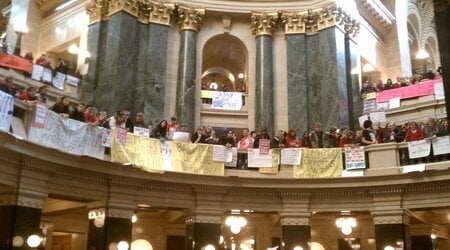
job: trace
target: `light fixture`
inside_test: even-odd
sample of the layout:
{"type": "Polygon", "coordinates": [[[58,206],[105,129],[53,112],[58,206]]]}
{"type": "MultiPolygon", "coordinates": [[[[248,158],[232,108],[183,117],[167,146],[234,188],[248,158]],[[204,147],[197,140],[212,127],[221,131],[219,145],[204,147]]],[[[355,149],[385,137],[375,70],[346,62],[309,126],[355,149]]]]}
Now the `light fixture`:
{"type": "Polygon", "coordinates": [[[238,76],[239,79],[243,79],[244,78],[244,74],[243,73],[239,73],[238,76]]]}
{"type": "Polygon", "coordinates": [[[233,234],[237,234],[240,232],[241,228],[247,225],[247,221],[244,217],[240,216],[228,216],[225,222],[226,225],[230,227],[230,229],[233,234]]]}
{"type": "Polygon", "coordinates": [[[224,240],[224,237],[221,235],[219,239],[219,244],[223,244],[224,240]]]}
{"type": "Polygon", "coordinates": [[[366,72],[371,72],[375,71],[375,69],[373,65],[369,63],[365,64],[363,67],[363,71],[366,72]]]}
{"type": "Polygon", "coordinates": [[[204,247],[204,250],[215,250],[215,248],[212,244],[208,244],[208,245],[204,247]]]}
{"type": "Polygon", "coordinates": [[[129,245],[128,242],[124,241],[120,241],[117,245],[117,249],[120,250],[127,250],[129,249],[129,245]]]}
{"type": "Polygon", "coordinates": [[[131,220],[131,221],[133,224],[137,222],[138,218],[136,214],[136,213],[132,215],[131,220]]]}
{"type": "Polygon", "coordinates": [[[437,238],[437,235],[433,233],[433,234],[430,235],[431,239],[433,239],[433,240],[437,238]]]}
{"type": "Polygon", "coordinates": [[[31,248],[35,248],[39,246],[42,240],[39,236],[34,234],[35,235],[30,235],[27,239],[27,245],[31,248]]]}
{"type": "Polygon", "coordinates": [[[396,249],[392,246],[388,245],[389,246],[385,246],[384,249],[385,250],[394,250],[396,249]]]}
{"type": "Polygon", "coordinates": [[[79,50],[78,46],[74,44],[73,44],[69,46],[68,51],[70,54],[78,54],[79,50]]]}
{"type": "Polygon", "coordinates": [[[353,228],[357,226],[357,223],[355,218],[351,217],[340,217],[342,218],[337,218],[335,223],[337,227],[341,229],[341,232],[345,235],[350,235],[352,232],[353,228]]]}
{"type": "Polygon", "coordinates": [[[296,246],[292,249],[295,250],[302,250],[304,249],[300,246],[296,246]]]}
{"type": "Polygon", "coordinates": [[[424,49],[420,49],[416,55],[416,58],[419,59],[425,59],[429,57],[429,55],[424,49]]]}

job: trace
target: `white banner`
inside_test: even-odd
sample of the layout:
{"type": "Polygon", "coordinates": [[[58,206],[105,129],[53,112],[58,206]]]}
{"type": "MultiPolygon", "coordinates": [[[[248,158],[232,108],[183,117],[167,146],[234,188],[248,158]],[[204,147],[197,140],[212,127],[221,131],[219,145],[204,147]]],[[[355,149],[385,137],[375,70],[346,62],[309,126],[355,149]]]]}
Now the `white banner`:
{"type": "Polygon", "coordinates": [[[237,148],[226,148],[225,150],[226,155],[225,160],[225,166],[232,167],[236,167],[237,165],[237,148]]]}
{"type": "Polygon", "coordinates": [[[259,149],[248,148],[248,167],[251,168],[263,168],[265,167],[272,168],[272,150],[269,151],[269,154],[266,154],[260,155],[259,149]]]}
{"type": "Polygon", "coordinates": [[[161,154],[165,171],[172,171],[172,157],[171,150],[170,146],[169,141],[161,141],[160,147],[161,151],[161,154]]]}
{"type": "Polygon", "coordinates": [[[11,121],[13,115],[14,103],[14,97],[4,92],[0,91],[0,129],[9,133],[11,121]]]}
{"type": "Polygon", "coordinates": [[[40,65],[35,65],[37,64],[33,65],[31,78],[38,81],[41,81],[43,75],[44,69],[44,67],[40,65]]]}
{"type": "Polygon", "coordinates": [[[134,134],[137,135],[147,137],[151,136],[150,135],[150,130],[147,128],[138,127],[134,127],[133,130],[134,134]]]}
{"type": "Polygon", "coordinates": [[[102,128],[95,127],[87,124],[70,119],[65,119],[51,111],[47,111],[47,117],[45,122],[45,126],[41,128],[30,126],[28,138],[31,141],[40,145],[60,150],[69,153],[79,155],[86,155],[101,159],[104,159],[104,149],[102,146],[102,128]]]}
{"type": "Polygon", "coordinates": [[[448,136],[444,136],[442,137],[437,137],[432,139],[433,155],[437,155],[448,154],[450,153],[450,137],[448,136]]]}
{"type": "Polygon", "coordinates": [[[53,74],[51,69],[47,68],[44,68],[43,71],[42,77],[42,81],[48,83],[52,83],[53,74]]]}
{"type": "Polygon", "coordinates": [[[444,88],[442,80],[441,82],[437,83],[434,84],[435,98],[437,100],[443,100],[445,99],[445,95],[444,88]]]}
{"type": "Polygon", "coordinates": [[[226,158],[226,151],[224,146],[220,145],[213,145],[213,161],[216,161],[225,162],[226,158]]]}
{"type": "Polygon", "coordinates": [[[301,160],[301,152],[302,152],[300,148],[284,148],[282,149],[281,150],[281,164],[292,165],[299,165],[301,160]]]}
{"type": "Polygon", "coordinates": [[[215,91],[214,93],[213,91],[212,103],[211,108],[217,109],[230,110],[241,110],[242,106],[242,93],[240,92],[225,92],[215,91]]]}
{"type": "Polygon", "coordinates": [[[53,86],[61,90],[65,89],[64,88],[64,84],[66,76],[65,74],[58,72],[57,72],[52,82],[53,86]]]}
{"type": "Polygon", "coordinates": [[[67,75],[67,82],[70,86],[71,85],[75,87],[79,87],[78,86],[80,79],[76,77],[75,76],[67,75]]]}
{"type": "Polygon", "coordinates": [[[424,139],[426,140],[414,141],[408,142],[408,146],[409,158],[411,159],[425,157],[429,155],[430,153],[431,145],[430,140],[424,139]]]}
{"type": "Polygon", "coordinates": [[[360,146],[361,147],[345,147],[345,169],[348,170],[358,169],[362,169],[366,168],[364,147],[360,146]]]}

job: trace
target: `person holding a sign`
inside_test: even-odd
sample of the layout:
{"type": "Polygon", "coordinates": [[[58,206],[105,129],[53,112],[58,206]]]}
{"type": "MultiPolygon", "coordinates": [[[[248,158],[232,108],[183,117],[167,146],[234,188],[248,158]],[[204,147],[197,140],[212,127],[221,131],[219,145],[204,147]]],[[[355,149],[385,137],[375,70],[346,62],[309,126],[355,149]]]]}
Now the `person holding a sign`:
{"type": "Polygon", "coordinates": [[[147,128],[144,122],[143,115],[143,114],[144,113],[140,112],[136,114],[136,117],[134,123],[131,127],[131,131],[129,132],[134,133],[134,127],[145,128],[147,128]]]}
{"type": "MultiPolygon", "coordinates": [[[[262,127],[260,131],[260,134],[256,136],[256,137],[253,144],[253,148],[259,148],[259,143],[261,139],[263,139],[270,140],[270,136],[269,136],[267,131],[267,127],[262,127]]],[[[270,145],[270,149],[272,146],[273,145],[270,145]]]]}

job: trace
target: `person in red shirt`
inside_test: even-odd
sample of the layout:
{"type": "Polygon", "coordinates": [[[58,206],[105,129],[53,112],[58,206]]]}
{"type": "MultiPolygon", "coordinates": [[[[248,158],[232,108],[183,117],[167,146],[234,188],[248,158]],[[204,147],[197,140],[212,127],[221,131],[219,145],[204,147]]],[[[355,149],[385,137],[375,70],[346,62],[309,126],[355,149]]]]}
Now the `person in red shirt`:
{"type": "Polygon", "coordinates": [[[409,128],[406,133],[406,135],[404,139],[404,142],[415,141],[422,140],[425,138],[424,134],[422,130],[417,124],[415,121],[409,123],[409,128]]]}
{"type": "Polygon", "coordinates": [[[293,128],[291,128],[288,133],[285,139],[286,139],[286,146],[289,148],[297,148],[301,146],[301,142],[298,140],[297,135],[297,131],[293,128]]]}
{"type": "Polygon", "coordinates": [[[35,87],[28,87],[26,91],[22,93],[19,97],[21,100],[27,103],[31,103],[36,102],[37,97],[36,96],[37,91],[35,87]]]}

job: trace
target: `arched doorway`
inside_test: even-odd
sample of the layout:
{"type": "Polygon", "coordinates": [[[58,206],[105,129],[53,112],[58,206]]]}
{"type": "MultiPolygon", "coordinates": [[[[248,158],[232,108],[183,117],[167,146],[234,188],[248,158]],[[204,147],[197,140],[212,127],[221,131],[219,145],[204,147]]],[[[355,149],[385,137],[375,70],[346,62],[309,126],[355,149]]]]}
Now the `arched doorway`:
{"type": "Polygon", "coordinates": [[[230,91],[239,91],[246,92],[247,86],[247,81],[248,55],[247,50],[243,42],[235,36],[228,34],[221,34],[213,37],[208,40],[203,48],[202,69],[201,84],[202,82],[202,89],[214,89],[230,91]]]}

